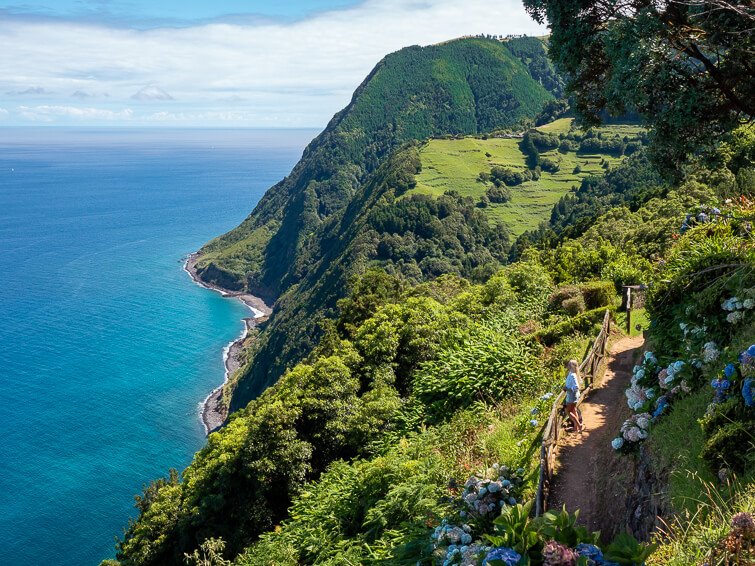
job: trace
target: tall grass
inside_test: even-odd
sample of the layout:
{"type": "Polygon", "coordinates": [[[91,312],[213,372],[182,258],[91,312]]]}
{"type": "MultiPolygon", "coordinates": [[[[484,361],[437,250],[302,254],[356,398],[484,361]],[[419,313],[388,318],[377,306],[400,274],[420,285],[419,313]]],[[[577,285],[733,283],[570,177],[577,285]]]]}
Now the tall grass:
{"type": "Polygon", "coordinates": [[[657,538],[661,545],[648,561],[647,566],[688,566],[696,564],[708,563],[712,566],[740,564],[744,566],[753,564],[752,557],[740,557],[740,560],[722,557],[720,551],[715,552],[717,559],[709,560],[721,542],[731,530],[731,519],[737,513],[743,511],[751,513],[755,512],[755,484],[739,482],[736,478],[720,486],[701,478],[697,473],[686,471],[672,474],[687,476],[684,483],[696,486],[697,496],[684,496],[688,503],[683,511],[662,522],[657,538]]]}

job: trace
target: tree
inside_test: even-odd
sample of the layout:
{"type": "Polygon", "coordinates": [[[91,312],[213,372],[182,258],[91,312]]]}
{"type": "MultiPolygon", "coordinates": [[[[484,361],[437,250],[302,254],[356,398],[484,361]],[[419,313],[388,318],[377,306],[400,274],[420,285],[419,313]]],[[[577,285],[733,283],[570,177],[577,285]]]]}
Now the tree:
{"type": "Polygon", "coordinates": [[[533,18],[541,23],[549,22],[552,31],[550,53],[558,68],[569,76],[568,91],[573,97],[576,114],[588,125],[598,125],[607,110],[615,116],[636,108],[651,128],[651,148],[655,162],[671,174],[691,155],[711,147],[741,122],[752,122],[755,115],[755,67],[753,63],[755,10],[751,1],[695,0],[524,0],[525,7],[533,18]]]}

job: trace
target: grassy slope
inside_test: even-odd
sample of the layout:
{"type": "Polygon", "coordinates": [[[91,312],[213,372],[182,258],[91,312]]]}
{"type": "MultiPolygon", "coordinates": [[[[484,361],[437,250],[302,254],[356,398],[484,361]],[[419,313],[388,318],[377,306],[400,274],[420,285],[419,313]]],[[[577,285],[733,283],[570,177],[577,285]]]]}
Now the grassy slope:
{"type": "MultiPolygon", "coordinates": [[[[486,140],[469,137],[459,140],[434,139],[428,142],[421,150],[423,171],[417,178],[417,187],[409,193],[439,195],[449,190],[456,190],[462,195],[480,198],[488,186],[476,180],[480,172],[487,171],[497,165],[520,170],[526,168],[526,158],[519,148],[520,139],[491,138],[486,140]]],[[[561,153],[557,150],[540,153],[543,158],[561,159],[561,169],[555,173],[544,172],[538,181],[530,181],[512,188],[513,197],[510,202],[503,204],[492,203],[485,209],[493,221],[499,220],[505,222],[515,237],[535,227],[550,216],[552,208],[562,196],[581,183],[582,179],[590,175],[600,175],[604,173],[601,163],[604,159],[613,167],[623,159],[604,154],[561,153]],[[578,164],[582,169],[580,173],[572,173],[578,164]]],[[[635,136],[639,131],[638,126],[622,125],[610,125],[600,129],[608,136],[635,136]]],[[[567,117],[537,128],[543,132],[555,134],[566,133],[570,129],[572,120],[567,117]]]]}

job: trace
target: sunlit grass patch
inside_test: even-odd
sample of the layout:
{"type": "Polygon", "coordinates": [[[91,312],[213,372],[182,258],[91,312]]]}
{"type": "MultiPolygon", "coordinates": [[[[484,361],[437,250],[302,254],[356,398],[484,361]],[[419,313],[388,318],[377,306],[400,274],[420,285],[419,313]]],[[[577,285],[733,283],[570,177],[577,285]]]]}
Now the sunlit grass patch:
{"type": "MultiPolygon", "coordinates": [[[[493,167],[499,166],[518,171],[527,170],[527,157],[520,148],[521,138],[481,138],[467,137],[463,139],[432,139],[421,148],[422,171],[417,177],[417,186],[406,194],[422,194],[437,196],[451,190],[476,200],[481,200],[490,184],[479,180],[480,173],[489,173],[493,167]]],[[[557,172],[543,172],[539,180],[527,182],[511,187],[512,199],[506,203],[490,203],[484,210],[492,222],[500,221],[506,224],[514,236],[535,228],[550,216],[552,208],[564,195],[577,188],[585,177],[592,175],[602,175],[610,168],[616,167],[625,158],[597,153],[562,152],[555,149],[541,152],[541,157],[561,163],[557,172]]],[[[610,125],[599,129],[604,135],[613,136],[619,135],[636,136],[640,130],[638,126],[610,125]]],[[[565,118],[537,128],[541,131],[554,134],[567,133],[572,126],[572,119],[565,118]]]]}

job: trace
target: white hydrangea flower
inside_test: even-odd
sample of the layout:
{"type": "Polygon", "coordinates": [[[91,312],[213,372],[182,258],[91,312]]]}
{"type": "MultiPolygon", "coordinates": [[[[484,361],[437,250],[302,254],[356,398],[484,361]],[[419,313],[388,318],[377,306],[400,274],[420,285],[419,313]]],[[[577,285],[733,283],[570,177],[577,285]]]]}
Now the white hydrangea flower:
{"type": "Polygon", "coordinates": [[[728,314],[726,318],[727,322],[728,322],[732,324],[738,323],[741,319],[742,321],[744,314],[740,311],[733,311],[728,314]]]}

